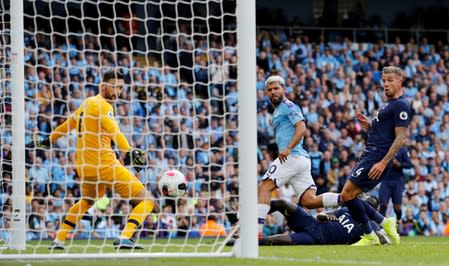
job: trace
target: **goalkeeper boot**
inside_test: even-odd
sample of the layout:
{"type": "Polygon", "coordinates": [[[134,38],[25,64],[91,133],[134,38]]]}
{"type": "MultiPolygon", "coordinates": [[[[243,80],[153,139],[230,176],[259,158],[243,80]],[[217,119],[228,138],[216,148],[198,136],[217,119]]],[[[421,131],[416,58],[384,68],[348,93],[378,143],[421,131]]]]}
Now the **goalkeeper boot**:
{"type": "Polygon", "coordinates": [[[391,218],[385,218],[384,225],[383,223],[383,228],[385,232],[391,241],[393,245],[399,245],[400,241],[400,237],[397,231],[396,223],[396,219],[393,217],[389,217],[391,218]]]}
{"type": "Polygon", "coordinates": [[[113,243],[114,248],[117,249],[144,249],[143,246],[136,244],[133,240],[129,239],[127,239],[117,238],[113,243]]]}
{"type": "Polygon", "coordinates": [[[64,250],[65,248],[63,244],[62,243],[54,242],[56,241],[52,242],[48,248],[50,250],[64,250]]]}
{"type": "Polygon", "coordinates": [[[228,246],[234,246],[235,242],[235,239],[234,238],[230,238],[230,240],[229,238],[225,245],[228,246]]]}
{"type": "Polygon", "coordinates": [[[380,241],[376,234],[373,232],[370,234],[364,234],[359,241],[351,245],[354,246],[371,246],[380,245],[380,241]]]}

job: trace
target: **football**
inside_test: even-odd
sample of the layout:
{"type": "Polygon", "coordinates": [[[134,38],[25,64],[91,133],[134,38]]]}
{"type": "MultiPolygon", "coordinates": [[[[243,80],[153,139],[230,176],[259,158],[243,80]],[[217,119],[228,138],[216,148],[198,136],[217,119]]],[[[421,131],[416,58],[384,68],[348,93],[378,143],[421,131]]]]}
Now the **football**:
{"type": "Polygon", "coordinates": [[[172,197],[177,197],[182,196],[186,193],[187,187],[186,179],[184,175],[184,174],[177,170],[169,170],[165,172],[164,172],[158,183],[158,187],[160,191],[163,196],[172,197]]]}

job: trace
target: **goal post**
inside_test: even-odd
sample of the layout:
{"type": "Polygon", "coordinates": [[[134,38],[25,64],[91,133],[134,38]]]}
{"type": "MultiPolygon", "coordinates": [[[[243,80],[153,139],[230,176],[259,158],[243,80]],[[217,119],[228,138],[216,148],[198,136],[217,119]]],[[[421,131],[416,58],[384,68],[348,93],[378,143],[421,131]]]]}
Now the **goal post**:
{"type": "Polygon", "coordinates": [[[23,110],[25,109],[24,102],[24,86],[24,44],[23,30],[24,26],[23,19],[23,1],[11,1],[11,62],[12,104],[13,109],[12,122],[12,145],[11,149],[13,166],[12,171],[12,203],[13,201],[12,226],[13,230],[11,235],[10,246],[11,249],[22,250],[26,249],[25,236],[26,229],[25,222],[26,215],[25,210],[25,170],[25,119],[23,110]]]}
{"type": "MultiPolygon", "coordinates": [[[[2,94],[11,93],[12,103],[12,191],[11,232],[7,244],[9,250],[0,249],[0,259],[40,259],[182,257],[223,257],[258,258],[256,205],[257,201],[257,130],[256,117],[255,0],[215,0],[91,1],[16,1],[10,0],[10,24],[1,20],[3,35],[10,31],[10,48],[2,48],[6,57],[10,51],[12,89],[8,89],[2,81],[2,94]],[[74,173],[75,134],[69,134],[46,151],[39,148],[25,149],[25,143],[33,139],[42,139],[73,112],[83,99],[97,94],[102,71],[119,68],[125,75],[126,86],[124,94],[115,105],[116,119],[132,147],[146,149],[148,165],[139,172],[130,169],[144,184],[161,206],[160,212],[149,215],[136,238],[144,247],[143,251],[116,252],[112,247],[112,241],[117,237],[132,206],[128,201],[108,190],[105,206],[94,205],[66,240],[64,252],[48,251],[48,247],[70,206],[80,199],[80,181],[74,173]],[[188,193],[185,197],[173,199],[160,196],[157,187],[157,179],[166,169],[177,169],[184,173],[188,181],[188,193]],[[202,234],[201,227],[212,215],[225,230],[225,234],[208,237],[202,234]],[[233,208],[239,208],[240,221],[238,226],[231,226],[225,215],[233,208]],[[233,248],[224,245],[238,229],[240,237],[233,248]]],[[[8,229],[0,223],[0,233],[8,229]]],[[[7,128],[4,122],[0,129],[7,128]]]]}
{"type": "Polygon", "coordinates": [[[256,71],[256,64],[254,47],[256,47],[255,39],[256,33],[256,26],[255,0],[240,0],[237,6],[237,19],[238,23],[237,32],[237,51],[239,59],[238,69],[239,69],[238,81],[239,85],[239,91],[240,145],[240,157],[239,162],[241,166],[240,173],[240,183],[242,188],[239,195],[241,204],[241,208],[240,217],[242,222],[240,226],[241,234],[240,246],[237,255],[244,257],[258,257],[257,228],[257,195],[257,179],[252,177],[257,170],[257,160],[253,152],[257,150],[257,126],[256,90],[252,89],[256,87],[255,75],[256,71]]]}

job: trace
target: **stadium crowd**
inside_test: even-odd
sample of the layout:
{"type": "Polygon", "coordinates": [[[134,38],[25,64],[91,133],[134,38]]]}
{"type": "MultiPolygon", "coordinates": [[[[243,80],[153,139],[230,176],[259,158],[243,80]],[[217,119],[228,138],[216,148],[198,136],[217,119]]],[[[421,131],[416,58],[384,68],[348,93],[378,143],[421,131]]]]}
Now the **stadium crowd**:
{"type": "MultiPolygon", "coordinates": [[[[160,198],[161,211],[147,217],[140,236],[199,236],[208,217],[229,229],[223,206],[238,208],[238,154],[236,35],[230,32],[218,37],[188,39],[184,33],[170,43],[165,49],[180,52],[147,61],[134,57],[127,46],[115,47],[113,40],[100,42],[94,35],[69,35],[65,38],[55,38],[52,46],[46,36],[29,28],[25,37],[26,142],[44,138],[79,106],[83,99],[97,94],[101,71],[118,66],[126,76],[128,86],[115,106],[117,119],[132,147],[144,149],[148,152],[148,167],[133,172],[158,199],[157,181],[163,171],[171,167],[180,169],[187,177],[189,184],[188,195],[179,200],[160,198]]],[[[341,41],[309,40],[308,35],[290,36],[280,31],[261,31],[257,37],[257,72],[258,178],[262,176],[276,155],[271,124],[271,104],[264,94],[264,81],[269,74],[277,74],[285,78],[287,97],[301,106],[309,129],[304,141],[312,162],[312,173],[319,192],[340,191],[350,171],[364,147],[365,134],[354,117],[356,111],[370,116],[384,102],[381,75],[382,66],[399,65],[405,72],[404,91],[414,110],[408,143],[413,166],[405,172],[403,203],[404,214],[399,223],[401,235],[449,235],[449,49],[447,45],[428,43],[425,37],[419,40],[396,40],[392,43],[354,43],[343,37],[341,41]]],[[[63,215],[80,196],[79,179],[74,171],[76,134],[72,132],[49,150],[26,150],[27,239],[53,238],[63,215]]],[[[109,191],[107,202],[89,210],[72,237],[77,238],[116,238],[125,221],[131,205],[109,191]]],[[[6,82],[3,90],[1,140],[2,175],[0,228],[7,229],[11,227],[11,137],[13,133],[7,125],[10,118],[10,83],[6,82]]],[[[264,234],[269,235],[288,230],[280,218],[273,214],[268,218],[264,234]]],[[[276,197],[297,201],[291,189],[287,186],[278,189],[276,197]]],[[[5,240],[7,230],[0,230],[5,240]]]]}

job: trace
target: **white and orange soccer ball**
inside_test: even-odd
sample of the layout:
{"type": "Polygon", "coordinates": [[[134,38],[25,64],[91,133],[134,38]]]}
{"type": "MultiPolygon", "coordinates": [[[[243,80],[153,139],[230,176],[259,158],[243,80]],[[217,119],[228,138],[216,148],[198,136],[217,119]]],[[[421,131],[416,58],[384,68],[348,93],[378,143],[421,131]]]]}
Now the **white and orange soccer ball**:
{"type": "Polygon", "coordinates": [[[187,188],[187,184],[186,179],[184,174],[177,170],[166,170],[168,171],[164,172],[158,183],[158,187],[160,191],[163,196],[172,197],[178,197],[183,196],[186,192],[187,188]]]}

